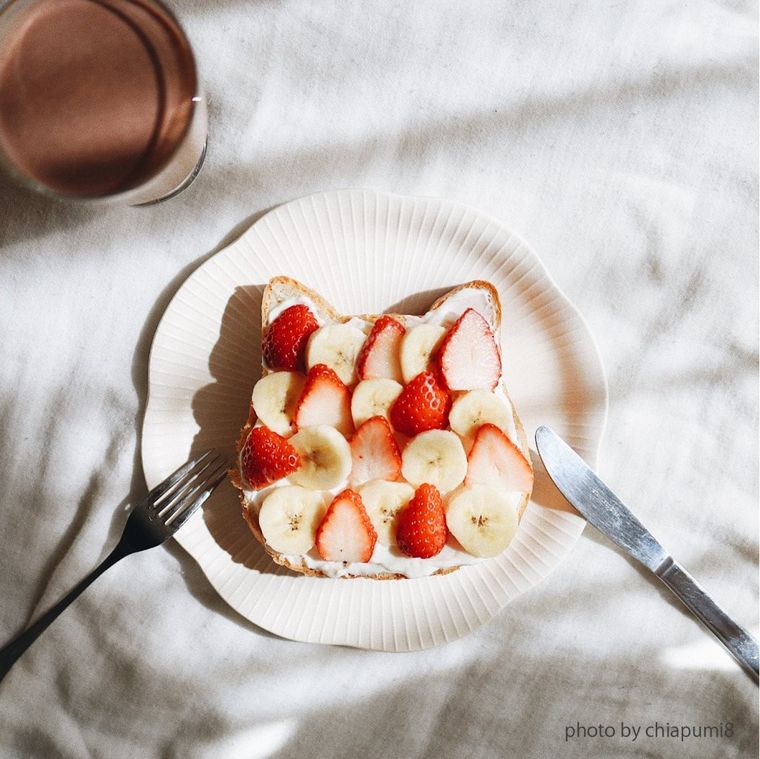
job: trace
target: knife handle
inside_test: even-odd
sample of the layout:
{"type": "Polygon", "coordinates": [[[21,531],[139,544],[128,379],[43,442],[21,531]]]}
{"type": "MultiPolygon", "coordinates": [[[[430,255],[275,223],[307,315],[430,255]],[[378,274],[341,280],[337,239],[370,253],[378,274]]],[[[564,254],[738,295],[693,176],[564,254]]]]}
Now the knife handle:
{"type": "Polygon", "coordinates": [[[680,564],[670,557],[654,572],[699,620],[711,631],[745,670],[758,682],[758,643],[746,630],[731,619],[696,582],[680,564]]]}

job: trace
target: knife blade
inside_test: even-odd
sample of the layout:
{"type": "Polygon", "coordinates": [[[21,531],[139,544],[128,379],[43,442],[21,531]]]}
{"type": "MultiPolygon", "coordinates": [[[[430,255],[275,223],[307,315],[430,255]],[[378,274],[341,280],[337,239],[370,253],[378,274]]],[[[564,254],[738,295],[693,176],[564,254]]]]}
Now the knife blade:
{"type": "Polygon", "coordinates": [[[538,452],[549,476],[562,494],[585,519],[658,577],[705,626],[712,632],[750,676],[758,683],[758,643],[746,630],[731,619],[664,548],[634,515],[568,444],[547,426],[541,426],[536,430],[535,438],[538,452]]]}

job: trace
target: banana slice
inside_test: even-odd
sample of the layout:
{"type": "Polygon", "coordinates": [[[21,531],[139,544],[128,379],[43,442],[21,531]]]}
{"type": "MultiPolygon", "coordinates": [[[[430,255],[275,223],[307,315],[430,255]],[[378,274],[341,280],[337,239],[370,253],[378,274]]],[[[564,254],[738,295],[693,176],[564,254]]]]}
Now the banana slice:
{"type": "Polygon", "coordinates": [[[493,424],[503,431],[508,437],[514,439],[515,431],[512,409],[506,398],[484,389],[476,389],[467,392],[457,398],[452,405],[449,415],[449,423],[453,431],[462,437],[466,448],[470,446],[479,427],[485,423],[493,424]]]}
{"type": "Polygon", "coordinates": [[[361,380],[354,389],[351,401],[351,411],[355,427],[358,428],[363,422],[372,417],[379,416],[388,417],[390,407],[403,389],[399,383],[391,379],[385,378],[361,380]]]}
{"type": "Polygon", "coordinates": [[[416,435],[405,447],[402,454],[402,476],[415,487],[425,483],[433,484],[443,494],[452,490],[463,481],[467,470],[467,461],[465,451],[459,438],[453,432],[442,430],[430,430],[416,435]]]}
{"type": "Polygon", "coordinates": [[[357,356],[366,338],[366,334],[356,327],[345,324],[330,324],[317,329],[311,336],[307,345],[306,354],[307,369],[317,364],[325,364],[334,370],[341,380],[347,385],[355,384],[357,380],[356,369],[357,356]]]}
{"type": "Polygon", "coordinates": [[[456,492],[449,500],[446,512],[446,521],[449,530],[469,554],[479,557],[490,557],[501,553],[510,543],[517,529],[518,521],[516,505],[512,496],[485,485],[469,485],[456,492]]]}
{"type": "Polygon", "coordinates": [[[295,431],[294,420],[295,406],[302,392],[305,382],[305,376],[297,372],[279,371],[267,375],[261,378],[254,387],[252,395],[252,403],[256,414],[263,424],[282,436],[287,436],[295,431]]]}
{"type": "Polygon", "coordinates": [[[352,468],[352,458],[349,444],[337,429],[326,425],[301,428],[289,441],[302,455],[302,466],[290,475],[290,481],[312,490],[326,490],[336,487],[346,480],[352,468]]]}
{"type": "Polygon", "coordinates": [[[304,554],[314,546],[316,531],[326,511],[328,500],[323,493],[297,486],[284,486],[273,489],[263,501],[258,516],[260,529],[269,547],[276,551],[287,554],[304,554]]]}
{"type": "Polygon", "coordinates": [[[357,488],[363,504],[377,534],[377,538],[380,543],[389,546],[396,546],[396,532],[397,518],[400,511],[410,500],[414,494],[414,488],[407,483],[399,482],[393,482],[376,479],[368,482],[357,488]]]}
{"type": "Polygon", "coordinates": [[[439,346],[447,331],[444,327],[434,324],[422,324],[407,330],[401,342],[400,351],[400,362],[404,383],[409,383],[415,376],[429,368],[431,357],[439,346]]]}

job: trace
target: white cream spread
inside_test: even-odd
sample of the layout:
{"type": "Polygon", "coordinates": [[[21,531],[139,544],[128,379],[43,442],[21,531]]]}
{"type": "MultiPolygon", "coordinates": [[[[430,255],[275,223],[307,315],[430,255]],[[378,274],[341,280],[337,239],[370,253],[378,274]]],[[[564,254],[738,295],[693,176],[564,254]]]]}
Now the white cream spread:
{"type": "Polygon", "coordinates": [[[348,326],[354,327],[358,329],[367,334],[371,331],[372,323],[366,320],[360,318],[356,316],[352,316],[345,324],[348,326]]]}
{"type": "Polygon", "coordinates": [[[270,310],[269,315],[268,324],[271,324],[279,315],[292,306],[297,305],[306,305],[312,313],[320,326],[327,321],[320,315],[320,310],[312,300],[305,296],[299,294],[299,296],[282,301],[270,310]]]}
{"type": "Polygon", "coordinates": [[[398,548],[385,546],[377,542],[371,560],[367,563],[333,562],[326,562],[320,559],[315,548],[304,555],[284,557],[297,565],[302,561],[310,568],[319,569],[329,577],[337,578],[349,576],[364,576],[388,573],[401,574],[408,578],[427,577],[442,568],[474,564],[486,560],[471,555],[459,548],[454,537],[450,535],[447,544],[438,555],[427,559],[415,558],[404,555],[398,548]]]}
{"type": "Polygon", "coordinates": [[[441,325],[447,328],[451,327],[464,312],[468,308],[472,308],[484,317],[488,321],[492,328],[495,326],[491,317],[493,313],[493,306],[487,294],[481,289],[470,289],[457,292],[448,297],[441,306],[428,312],[425,317],[421,317],[421,322],[441,325]]]}
{"type": "MultiPolygon", "coordinates": [[[[327,577],[365,576],[385,573],[400,574],[410,578],[430,576],[442,568],[477,564],[486,560],[472,555],[462,549],[454,537],[449,533],[447,543],[438,555],[427,559],[408,557],[395,547],[389,547],[377,542],[370,561],[365,563],[341,562],[329,562],[320,558],[315,548],[302,555],[282,555],[287,560],[297,566],[302,562],[309,568],[322,571],[327,577]]],[[[408,327],[423,323],[439,324],[449,329],[467,308],[473,308],[491,322],[492,306],[486,294],[478,289],[458,292],[449,297],[443,305],[427,313],[424,317],[405,316],[408,327]]],[[[317,306],[306,296],[300,295],[282,302],[270,311],[268,324],[289,307],[302,304],[307,305],[320,325],[328,323],[317,306]]],[[[275,488],[292,484],[287,477],[259,491],[243,489],[245,506],[257,513],[265,497],[275,488]]],[[[360,329],[368,335],[373,323],[353,315],[346,323],[360,329]]],[[[511,414],[509,429],[503,430],[523,453],[527,453],[517,435],[514,420],[511,414]]],[[[511,404],[501,383],[493,391],[512,409],[511,404]]],[[[346,481],[329,491],[333,497],[349,486],[346,481]]],[[[523,494],[515,492],[507,494],[513,501],[516,509],[523,494]]]]}

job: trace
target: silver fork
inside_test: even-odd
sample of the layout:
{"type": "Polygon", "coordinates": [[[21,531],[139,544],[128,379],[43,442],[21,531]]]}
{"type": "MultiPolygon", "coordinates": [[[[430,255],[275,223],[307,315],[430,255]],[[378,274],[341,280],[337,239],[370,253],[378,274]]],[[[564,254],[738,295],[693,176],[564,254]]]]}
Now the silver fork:
{"type": "Polygon", "coordinates": [[[119,541],[110,554],[88,575],[54,606],[45,613],[32,625],[0,650],[0,681],[4,677],[19,657],[69,604],[77,598],[95,579],[125,556],[158,546],[174,535],[211,494],[224,478],[229,465],[227,457],[217,451],[210,450],[186,463],[148,493],[144,500],[137,504],[130,513],[119,541]]]}

